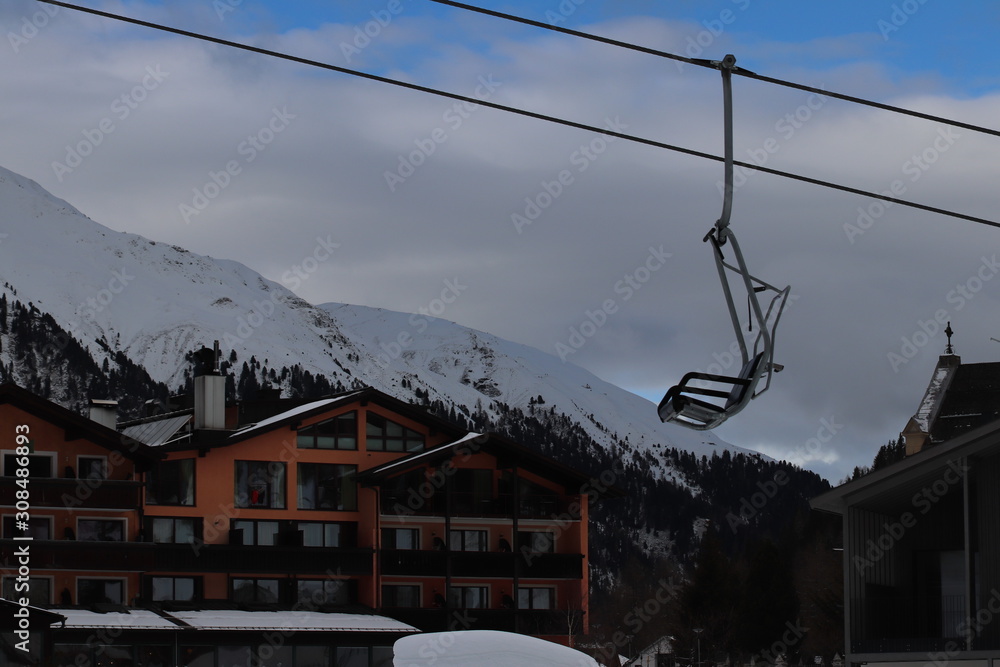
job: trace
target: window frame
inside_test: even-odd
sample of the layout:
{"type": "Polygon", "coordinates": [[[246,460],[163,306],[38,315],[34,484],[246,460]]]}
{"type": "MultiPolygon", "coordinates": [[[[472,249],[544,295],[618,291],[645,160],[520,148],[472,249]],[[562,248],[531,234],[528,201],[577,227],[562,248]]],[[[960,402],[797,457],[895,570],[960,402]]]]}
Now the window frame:
{"type": "Polygon", "coordinates": [[[145,496],[145,503],[150,505],[163,506],[173,506],[192,507],[197,505],[196,491],[197,487],[197,466],[195,458],[184,458],[158,462],[153,468],[146,473],[145,496]],[[177,494],[178,500],[174,502],[167,501],[168,494],[160,494],[155,492],[162,491],[164,486],[172,480],[166,480],[160,477],[164,467],[176,465],[179,467],[190,464],[190,472],[187,493],[183,493],[185,489],[182,483],[185,478],[184,470],[180,470],[176,476],[178,487],[177,494]],[[158,494],[165,497],[157,498],[158,494]]]}
{"type": "Polygon", "coordinates": [[[296,446],[300,449],[335,451],[357,451],[359,447],[358,421],[357,410],[354,410],[299,428],[296,434],[296,446]],[[317,433],[310,433],[318,430],[323,426],[340,421],[353,421],[353,427],[348,436],[347,429],[334,428],[334,434],[321,436],[317,433]],[[320,446],[320,437],[333,438],[332,446],[320,446]],[[303,444],[307,437],[311,439],[311,445],[303,444]],[[342,446],[342,439],[345,443],[351,446],[342,446]]]}
{"type": "Polygon", "coordinates": [[[276,519],[232,519],[230,523],[230,536],[233,530],[242,530],[243,540],[238,546],[280,546],[281,522],[276,519]],[[260,543],[260,524],[274,524],[273,541],[269,544],[264,544],[260,543]],[[251,524],[253,528],[251,535],[251,541],[247,543],[247,532],[241,527],[237,527],[237,524],[251,524]]]}
{"type": "MultiPolygon", "coordinates": [[[[28,520],[29,527],[27,535],[31,536],[32,540],[50,540],[54,539],[54,515],[39,515],[31,514],[28,520]],[[38,537],[31,534],[33,522],[41,522],[45,521],[47,525],[47,537],[38,537]]],[[[2,519],[2,537],[5,539],[14,539],[18,536],[24,536],[26,533],[16,531],[16,523],[14,514],[5,514],[2,519]]]]}
{"type": "MultiPolygon", "coordinates": [[[[58,465],[58,452],[52,451],[33,451],[26,455],[29,457],[29,479],[53,479],[58,478],[57,463],[58,465]],[[30,474],[31,467],[30,463],[30,459],[42,459],[46,457],[49,461],[49,475],[45,476],[34,475],[30,474]]],[[[14,450],[6,449],[8,450],[0,450],[0,464],[3,468],[0,476],[7,477],[16,477],[16,470],[22,466],[17,465],[16,459],[21,457],[14,450]]]]}
{"type": "Polygon", "coordinates": [[[423,586],[419,583],[410,583],[401,582],[397,583],[382,583],[380,592],[381,594],[382,607],[389,609],[417,609],[422,608],[423,594],[423,586]],[[398,600],[394,600],[395,604],[391,604],[387,603],[387,589],[392,589],[394,593],[400,589],[415,589],[416,594],[414,604],[410,605],[402,605],[398,604],[398,600]]]}
{"type": "Polygon", "coordinates": [[[358,466],[353,464],[330,463],[324,462],[305,462],[299,461],[296,466],[296,489],[297,509],[307,511],[343,511],[354,512],[358,511],[358,485],[357,480],[358,466]],[[320,500],[323,488],[319,481],[322,475],[321,471],[326,468],[350,471],[335,478],[337,482],[342,484],[345,479],[351,479],[347,493],[342,489],[336,495],[339,502],[334,506],[320,506],[320,500]],[[315,488],[311,490],[316,497],[306,500],[305,492],[310,490],[304,485],[304,480],[311,476],[316,478],[315,488]],[[303,474],[306,467],[311,468],[315,467],[316,471],[309,475],[303,474]]]}
{"type": "Polygon", "coordinates": [[[23,593],[27,592],[30,604],[35,605],[49,605],[53,603],[53,593],[54,575],[38,575],[30,574],[27,583],[28,591],[17,591],[15,587],[18,583],[18,576],[12,576],[4,575],[0,581],[0,595],[8,600],[17,600],[21,597],[24,597],[23,593]],[[35,598],[38,594],[40,582],[44,582],[47,587],[47,596],[44,602],[35,598]],[[8,592],[8,585],[11,587],[8,592]]]}
{"type": "Polygon", "coordinates": [[[76,541],[111,542],[129,542],[128,518],[124,517],[107,517],[85,516],[79,516],[76,520],[76,541]],[[105,522],[117,524],[121,526],[121,539],[110,540],[98,539],[85,539],[82,537],[83,533],[81,522],[105,522]]]}
{"type": "Polygon", "coordinates": [[[353,604],[356,599],[356,592],[355,581],[348,579],[320,578],[297,578],[295,581],[294,598],[293,602],[297,605],[295,609],[310,610],[326,607],[341,607],[353,604]],[[326,598],[321,602],[317,602],[309,598],[303,598],[300,586],[309,583],[313,584],[320,583],[326,596],[327,585],[336,585],[343,597],[343,602],[331,601],[326,598]]]}
{"type": "Polygon", "coordinates": [[[196,576],[153,575],[148,577],[149,584],[149,600],[159,602],[191,602],[199,600],[202,582],[202,577],[196,576]],[[156,586],[155,582],[158,580],[169,580],[171,583],[171,589],[174,595],[171,597],[157,597],[155,590],[156,586]],[[177,580],[191,581],[191,598],[180,598],[176,597],[177,580]]]}
{"type": "Polygon", "coordinates": [[[202,539],[203,529],[203,517],[164,516],[147,516],[148,528],[148,535],[145,541],[158,544],[196,544],[202,539]],[[156,522],[171,521],[171,540],[167,541],[156,540],[156,522]],[[177,534],[176,525],[178,521],[185,522],[191,522],[191,541],[179,541],[175,538],[177,534]]]}
{"type": "Polygon", "coordinates": [[[230,601],[238,603],[257,604],[280,604],[282,600],[282,579],[278,577],[253,577],[231,576],[229,582],[230,601]],[[255,594],[254,600],[236,600],[236,581],[252,581],[254,591],[260,590],[260,582],[275,582],[275,600],[264,600],[258,599],[255,594]]]}
{"type": "Polygon", "coordinates": [[[412,453],[425,451],[426,445],[426,436],[419,432],[380,414],[366,410],[365,431],[366,451],[394,453],[412,453]],[[400,428],[401,432],[398,437],[389,435],[390,424],[400,428]],[[398,448],[389,446],[389,442],[399,442],[398,448]],[[373,420],[381,420],[381,424],[373,423],[373,420]],[[382,444],[376,446],[377,442],[382,444]]]}
{"type": "Polygon", "coordinates": [[[449,532],[448,539],[448,547],[450,551],[457,552],[485,552],[489,551],[489,530],[480,528],[470,529],[459,528],[459,529],[452,528],[449,532]],[[472,549],[468,548],[468,533],[476,533],[481,536],[479,542],[481,548],[472,549]],[[461,535],[459,548],[455,548],[454,543],[454,539],[457,535],[461,535]]]}
{"type": "Polygon", "coordinates": [[[77,478],[80,479],[103,481],[108,480],[110,471],[108,457],[100,455],[79,454],[76,458],[76,468],[77,478]],[[84,476],[82,473],[82,461],[87,460],[99,461],[101,465],[101,473],[99,477],[84,476]]]}
{"type": "Polygon", "coordinates": [[[288,471],[286,462],[251,460],[235,460],[233,481],[234,487],[234,507],[244,509],[274,509],[283,510],[287,508],[288,480],[288,471]],[[258,491],[263,487],[263,497],[266,503],[252,502],[260,496],[254,496],[252,491],[258,491]],[[255,478],[262,470],[266,471],[266,479],[260,480],[255,478]],[[240,489],[241,481],[247,483],[247,489],[240,489]],[[246,472],[241,475],[241,466],[246,467],[246,472]]]}
{"type": "Polygon", "coordinates": [[[109,583],[117,583],[121,584],[121,599],[117,602],[112,601],[111,604],[124,605],[128,599],[128,582],[126,577],[103,577],[77,576],[75,580],[76,595],[75,598],[77,605],[86,606],[96,604],[93,601],[85,602],[81,600],[81,594],[80,587],[83,581],[91,581],[109,583]]]}
{"type": "Polygon", "coordinates": [[[485,585],[461,585],[448,587],[448,598],[449,606],[454,609],[490,609],[490,604],[489,599],[490,587],[485,585]],[[482,606],[467,606],[468,599],[466,597],[466,593],[476,590],[482,599],[482,606]],[[461,605],[454,605],[454,596],[457,591],[461,598],[461,605]]]}
{"type": "Polygon", "coordinates": [[[414,527],[382,527],[381,543],[383,549],[394,550],[404,550],[408,551],[415,550],[421,550],[421,533],[420,528],[414,527]],[[399,547],[398,532],[407,532],[411,534],[413,547],[399,547]],[[392,538],[387,540],[387,535],[391,532],[392,538]]]}
{"type": "Polygon", "coordinates": [[[556,588],[549,586],[519,586],[518,590],[517,609],[536,610],[553,610],[557,608],[556,603],[556,588]],[[534,605],[534,592],[547,591],[549,595],[548,606],[544,607],[534,605]],[[528,605],[522,605],[521,595],[525,593],[529,594],[527,595],[528,605]]]}

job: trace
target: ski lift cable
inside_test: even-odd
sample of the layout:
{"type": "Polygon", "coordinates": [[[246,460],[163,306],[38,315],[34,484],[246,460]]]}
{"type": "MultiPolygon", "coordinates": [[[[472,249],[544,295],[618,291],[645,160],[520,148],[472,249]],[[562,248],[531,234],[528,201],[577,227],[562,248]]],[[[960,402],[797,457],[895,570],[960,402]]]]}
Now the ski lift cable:
{"type": "MultiPolygon", "coordinates": [[[[208,35],[64,2],[60,0],[36,0],[39,2],[186,37],[353,76],[450,99],[464,102],[587,131],[709,160],[724,162],[725,158],[709,153],[616,131],[606,128],[549,115],[383,76],[236,42],[208,35]]],[[[1000,222],[898,198],[885,194],[856,188],[734,159],[732,165],[747,169],[887,202],[989,226],[1000,228],[1000,222]]]]}
{"type": "MultiPolygon", "coordinates": [[[[431,2],[507,20],[572,36],[702,67],[714,68],[709,60],[687,57],[614,39],[533,20],[511,14],[483,8],[452,0],[428,0],[431,2]]],[[[776,85],[819,94],[854,103],[944,124],[977,132],[1000,137],[1000,130],[979,126],[973,124],[903,108],[855,96],[758,74],[742,68],[738,68],[733,70],[734,74],[776,85]]]]}

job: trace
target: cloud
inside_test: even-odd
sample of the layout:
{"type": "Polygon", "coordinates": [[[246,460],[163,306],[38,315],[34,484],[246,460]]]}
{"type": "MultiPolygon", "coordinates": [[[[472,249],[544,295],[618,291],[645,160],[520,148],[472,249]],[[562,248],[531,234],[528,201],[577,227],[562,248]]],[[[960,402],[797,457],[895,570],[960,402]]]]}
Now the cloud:
{"type": "MultiPolygon", "coordinates": [[[[4,166],[35,179],[101,223],[217,257],[237,259],[275,280],[327,234],[341,247],[298,291],[311,302],[338,301],[412,311],[429,302],[445,279],[458,278],[470,287],[448,317],[552,353],[569,330],[609,298],[620,306],[595,338],[569,359],[654,400],[687,371],[706,367],[729,349],[733,336],[709,248],[701,239],[720,213],[720,164],[483,108],[455,108],[454,101],[64,12],[17,50],[0,48],[0,84],[7,91],[0,127],[4,166]],[[60,180],[52,167],[106,118],[116,125],[78,166],[60,180]],[[626,301],[615,286],[660,245],[672,256],[626,301]],[[141,83],[150,66],[170,74],[122,119],[111,106],[141,83]],[[239,171],[186,223],[179,208],[210,192],[233,162],[239,171]],[[519,232],[513,215],[527,216],[533,203],[539,213],[519,232]],[[277,112],[292,116],[279,133],[270,126],[277,112]]],[[[895,369],[888,358],[941,308],[947,312],[966,361],[989,360],[999,279],[958,305],[947,294],[975,273],[996,231],[895,205],[882,210],[853,238],[847,230],[874,202],[761,173],[747,172],[734,201],[733,224],[753,271],[797,295],[777,336],[777,359],[786,366],[769,391],[719,432],[732,443],[791,456],[831,417],[844,425],[817,456],[796,459],[840,478],[897,433],[915,408],[945,339],[939,332],[895,369]]],[[[463,26],[407,9],[356,55],[356,64],[469,96],[493,80],[488,99],[598,126],[616,120],[637,135],[721,155],[721,89],[717,73],[550,34],[510,28],[484,31],[481,19],[463,18],[463,26]],[[447,46],[419,49],[421,35],[451,35],[447,46]]],[[[906,198],[986,216],[994,215],[995,140],[966,131],[943,151],[939,126],[740,78],[736,83],[737,158],[766,155],[768,166],[877,191],[902,182],[906,198]],[[937,156],[925,169],[912,164],[938,141],[937,156]]],[[[999,115],[998,96],[953,98],[914,82],[896,83],[866,38],[851,35],[799,43],[761,43],[756,52],[773,60],[795,54],[860,61],[828,68],[795,68],[798,80],[887,99],[933,113],[988,124],[999,115]]],[[[314,28],[258,35],[260,15],[215,17],[205,11],[131,3],[126,11],[342,64],[342,47],[364,23],[328,20],[314,28]]],[[[656,19],[618,18],[586,27],[591,31],[682,51],[692,24],[656,19]]],[[[16,26],[38,6],[23,1],[0,9],[6,25],[16,26]]]]}

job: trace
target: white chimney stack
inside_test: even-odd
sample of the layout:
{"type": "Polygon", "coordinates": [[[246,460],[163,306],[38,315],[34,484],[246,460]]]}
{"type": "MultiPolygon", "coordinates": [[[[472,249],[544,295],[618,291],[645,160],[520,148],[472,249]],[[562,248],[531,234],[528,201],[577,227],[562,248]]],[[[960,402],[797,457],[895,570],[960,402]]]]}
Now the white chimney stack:
{"type": "Polygon", "coordinates": [[[116,429],[117,423],[117,414],[118,402],[113,400],[97,399],[90,399],[89,404],[89,418],[93,421],[112,429],[116,429]]]}
{"type": "Polygon", "coordinates": [[[215,340],[209,369],[206,374],[194,378],[194,429],[225,429],[226,424],[225,415],[225,377],[221,374],[219,362],[220,358],[219,341],[215,340]]]}

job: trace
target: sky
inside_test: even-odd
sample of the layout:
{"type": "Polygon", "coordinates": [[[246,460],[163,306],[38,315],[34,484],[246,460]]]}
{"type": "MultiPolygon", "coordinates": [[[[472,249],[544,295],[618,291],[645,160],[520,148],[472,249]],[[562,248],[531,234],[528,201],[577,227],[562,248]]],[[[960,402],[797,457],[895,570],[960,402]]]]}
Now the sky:
{"type": "MultiPolygon", "coordinates": [[[[8,0],[0,6],[0,166],[22,173],[104,225],[215,257],[238,260],[313,303],[340,302],[432,314],[558,355],[655,402],[689,370],[738,370],[731,356],[734,335],[705,234],[721,213],[721,163],[566,126],[23,0],[8,0]],[[320,240],[337,250],[308,265],[320,240]],[[441,300],[456,283],[464,286],[457,298],[441,300]]],[[[916,409],[945,345],[944,323],[951,322],[956,353],[967,363],[1000,359],[998,229],[751,170],[738,170],[731,225],[753,274],[792,291],[776,335],[775,360],[785,368],[745,410],[716,430],[725,441],[790,460],[837,482],[898,434],[916,409]]],[[[78,4],[721,156],[723,87],[716,71],[421,0],[302,1],[208,0],[88,2],[78,4]]],[[[991,48],[1000,23],[1000,6],[983,1],[902,0],[805,4],[783,0],[478,2],[479,6],[685,56],[715,59],[734,53],[738,66],[760,74],[995,129],[1000,115],[1000,77],[991,48]]],[[[737,76],[733,82],[736,159],[1000,222],[996,192],[1000,138],[737,76]]]]}

